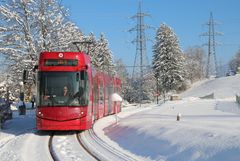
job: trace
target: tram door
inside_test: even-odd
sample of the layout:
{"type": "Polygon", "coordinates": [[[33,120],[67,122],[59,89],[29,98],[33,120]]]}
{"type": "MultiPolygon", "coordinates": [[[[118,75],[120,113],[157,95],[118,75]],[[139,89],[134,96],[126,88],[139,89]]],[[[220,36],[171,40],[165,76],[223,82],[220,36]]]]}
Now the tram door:
{"type": "Polygon", "coordinates": [[[114,110],[113,109],[113,103],[111,99],[112,93],[113,95],[114,89],[112,84],[111,82],[108,88],[108,113],[111,114],[112,114],[114,110]]]}
{"type": "Polygon", "coordinates": [[[98,119],[98,115],[99,103],[99,93],[98,80],[96,76],[93,80],[94,85],[93,88],[93,111],[94,119],[98,119]]]}

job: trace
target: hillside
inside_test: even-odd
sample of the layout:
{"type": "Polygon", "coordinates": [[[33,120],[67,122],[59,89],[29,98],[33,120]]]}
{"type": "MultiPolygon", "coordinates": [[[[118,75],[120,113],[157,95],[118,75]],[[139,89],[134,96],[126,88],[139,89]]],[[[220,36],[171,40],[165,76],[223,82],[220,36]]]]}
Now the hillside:
{"type": "Polygon", "coordinates": [[[234,76],[230,77],[227,77],[203,81],[196,84],[190,89],[182,94],[183,99],[178,101],[169,101],[161,105],[149,105],[149,109],[123,118],[121,113],[119,114],[120,120],[118,124],[105,128],[104,131],[107,138],[117,143],[118,146],[146,160],[173,161],[240,161],[240,109],[235,100],[235,94],[240,92],[240,76],[234,76]],[[200,99],[199,97],[209,94],[214,91],[215,99],[200,99]],[[180,121],[176,121],[176,117],[180,112],[181,116],[180,121]]]}
{"type": "Polygon", "coordinates": [[[202,82],[198,82],[191,88],[185,92],[180,95],[183,97],[199,97],[203,96],[207,94],[214,93],[215,98],[230,98],[235,97],[236,94],[240,93],[240,75],[236,75],[236,76],[223,77],[214,79],[206,80],[202,82]]]}

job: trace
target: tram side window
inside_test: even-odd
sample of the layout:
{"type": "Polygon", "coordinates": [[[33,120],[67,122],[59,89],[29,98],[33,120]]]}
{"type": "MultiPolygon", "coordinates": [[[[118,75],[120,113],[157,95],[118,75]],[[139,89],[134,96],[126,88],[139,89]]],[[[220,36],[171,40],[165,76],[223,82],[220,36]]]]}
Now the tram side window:
{"type": "Polygon", "coordinates": [[[109,105],[108,104],[108,97],[109,93],[108,92],[108,88],[106,84],[105,91],[105,104],[109,105]]]}
{"type": "Polygon", "coordinates": [[[109,114],[111,112],[112,104],[112,102],[111,97],[114,92],[114,89],[112,85],[107,88],[108,90],[108,98],[109,100],[108,105],[109,107],[108,106],[109,114]]]}
{"type": "Polygon", "coordinates": [[[101,84],[100,89],[100,97],[99,99],[100,101],[99,100],[100,104],[104,104],[104,91],[103,84],[101,84]]]}
{"type": "Polygon", "coordinates": [[[119,93],[119,87],[117,85],[116,92],[117,93],[119,93]]]}
{"type": "Polygon", "coordinates": [[[89,101],[89,82],[88,77],[86,72],[85,74],[85,91],[84,89],[85,93],[85,104],[88,105],[89,101]]]}
{"type": "Polygon", "coordinates": [[[109,86],[108,88],[109,98],[109,100],[111,96],[114,92],[114,87],[113,86],[109,86]]]}
{"type": "Polygon", "coordinates": [[[87,73],[85,71],[81,71],[80,74],[79,89],[79,98],[82,105],[88,105],[89,100],[88,96],[89,98],[89,85],[87,73]]]}
{"type": "Polygon", "coordinates": [[[97,106],[98,100],[98,89],[97,80],[94,80],[94,106],[97,106]]]}

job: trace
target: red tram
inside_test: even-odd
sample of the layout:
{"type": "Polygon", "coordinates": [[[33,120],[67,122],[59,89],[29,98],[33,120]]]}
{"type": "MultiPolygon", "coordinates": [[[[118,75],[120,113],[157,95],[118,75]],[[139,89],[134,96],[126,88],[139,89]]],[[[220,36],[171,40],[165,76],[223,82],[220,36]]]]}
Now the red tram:
{"type": "Polygon", "coordinates": [[[41,52],[39,60],[37,84],[38,84],[36,119],[37,130],[85,130],[91,128],[94,121],[103,117],[120,111],[120,104],[111,101],[111,95],[114,93],[119,93],[121,88],[121,80],[116,77],[112,77],[104,73],[95,71],[91,66],[91,62],[90,57],[83,52],[41,52]]]}

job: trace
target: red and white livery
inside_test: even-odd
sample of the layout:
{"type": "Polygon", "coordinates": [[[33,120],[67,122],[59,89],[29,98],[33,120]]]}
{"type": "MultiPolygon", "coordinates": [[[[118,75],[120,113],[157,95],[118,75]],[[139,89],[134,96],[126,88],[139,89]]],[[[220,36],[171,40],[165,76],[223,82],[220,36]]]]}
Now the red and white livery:
{"type": "Polygon", "coordinates": [[[111,95],[114,93],[119,93],[121,89],[121,81],[118,77],[113,77],[101,72],[96,72],[92,67],[90,57],[83,52],[41,52],[39,60],[37,86],[37,103],[36,118],[37,130],[86,130],[92,127],[94,121],[108,115],[116,113],[121,111],[120,104],[111,100],[111,95]],[[67,89],[67,95],[62,93],[67,89]]]}

